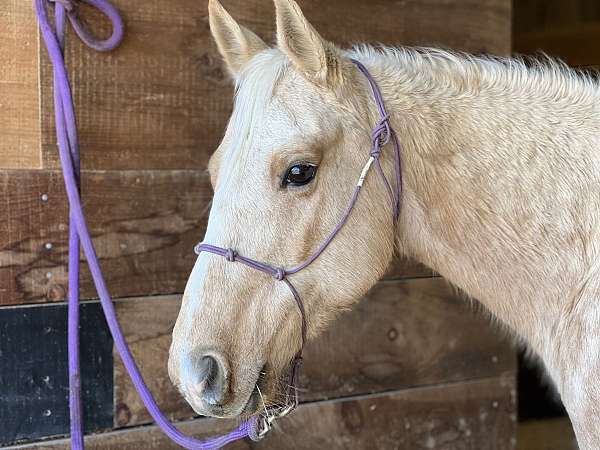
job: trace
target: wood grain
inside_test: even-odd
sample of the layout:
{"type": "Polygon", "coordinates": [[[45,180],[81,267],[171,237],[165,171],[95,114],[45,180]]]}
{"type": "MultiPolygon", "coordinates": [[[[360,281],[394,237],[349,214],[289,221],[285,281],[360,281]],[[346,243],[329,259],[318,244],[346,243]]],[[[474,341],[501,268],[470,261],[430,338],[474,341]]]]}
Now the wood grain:
{"type": "MultiPolygon", "coordinates": [[[[192,246],[203,236],[208,206],[212,194],[206,173],[196,171],[122,171],[118,172],[88,172],[83,177],[82,198],[91,232],[110,291],[116,297],[182,292],[195,258],[192,246]]],[[[66,291],[66,266],[68,235],[67,209],[60,173],[51,171],[12,171],[0,173],[0,196],[3,200],[6,213],[0,216],[0,305],[64,300],[66,291]],[[42,200],[43,193],[48,195],[47,202],[42,200]]],[[[87,267],[82,273],[81,290],[83,298],[96,297],[87,267]]]]}
{"type": "Polygon", "coordinates": [[[520,33],[537,30],[549,30],[560,27],[600,21],[600,3],[596,0],[572,0],[568,1],[560,0],[519,0],[513,4],[513,28],[516,33],[520,33]]]}
{"type": "Polygon", "coordinates": [[[38,31],[31,2],[24,2],[20,0],[5,0],[0,3],[0,89],[0,168],[39,168],[41,164],[38,88],[38,31]]]}
{"type": "Polygon", "coordinates": [[[566,2],[562,0],[520,0],[514,3],[514,50],[519,53],[528,54],[542,51],[549,55],[563,59],[570,65],[588,67],[593,66],[600,67],[600,52],[596,43],[600,40],[600,3],[596,0],[574,0],[566,2]]]}
{"type": "MultiPolygon", "coordinates": [[[[232,103],[232,87],[224,72],[209,31],[206,0],[176,0],[165,2],[158,0],[117,0],[127,25],[125,41],[115,52],[96,54],[70,35],[66,59],[71,72],[83,154],[82,161],[84,169],[204,169],[208,158],[220,140],[232,103]]],[[[510,52],[510,0],[406,0],[401,2],[352,0],[343,2],[301,2],[309,18],[325,37],[341,44],[365,41],[395,45],[438,45],[471,51],[504,54],[510,52]]],[[[223,2],[233,15],[271,43],[274,33],[274,14],[272,0],[232,0],[223,2]]],[[[51,67],[42,51],[41,72],[41,108],[43,163],[46,168],[58,168],[53,127],[51,67]]],[[[106,23],[84,7],[83,15],[101,31],[106,32],[106,23]]]]}
{"type": "MultiPolygon", "coordinates": [[[[343,314],[324,335],[305,348],[305,360],[300,381],[304,389],[302,400],[307,401],[378,392],[417,386],[495,376],[516,370],[514,351],[489,327],[488,320],[472,312],[442,279],[435,279],[381,282],[351,312],[343,314]]],[[[193,412],[170,383],[166,368],[172,329],[179,309],[179,296],[125,300],[117,302],[117,311],[131,349],[151,389],[164,411],[172,418],[180,419],[194,417],[193,412]]],[[[115,426],[128,426],[150,422],[149,418],[126,374],[119,358],[115,355],[115,426]]]]}
{"type": "Polygon", "coordinates": [[[515,51],[524,54],[532,54],[543,52],[551,56],[562,59],[571,66],[588,67],[600,67],[600,50],[597,44],[600,40],[600,21],[589,24],[580,24],[568,27],[562,27],[549,30],[527,32],[515,35],[515,51]]]}
{"type": "MultiPolygon", "coordinates": [[[[331,449],[381,450],[392,449],[415,450],[437,449],[442,450],[515,450],[516,440],[515,390],[513,373],[500,377],[386,393],[376,395],[313,403],[302,405],[292,415],[277,422],[277,429],[271,432],[263,441],[256,443],[246,440],[231,444],[228,449],[331,449]]],[[[136,428],[90,436],[86,440],[86,448],[101,450],[163,450],[179,448],[167,439],[155,426],[136,428]]],[[[217,435],[231,429],[231,421],[208,419],[198,419],[177,424],[179,429],[200,438],[217,435]]],[[[69,441],[59,440],[7,448],[7,450],[27,449],[44,450],[69,449],[69,441]]]]}
{"type": "Polygon", "coordinates": [[[28,302],[60,300],[65,296],[65,244],[67,237],[67,214],[61,175],[57,172],[23,171],[0,171],[0,196],[3,212],[0,216],[0,305],[14,304],[28,302]],[[46,244],[52,245],[51,249],[46,249],[46,244]],[[47,201],[43,200],[42,195],[47,195],[47,201]]]}
{"type": "MultiPolygon", "coordinates": [[[[197,171],[90,172],[84,175],[83,192],[84,206],[108,285],[115,298],[139,295],[152,295],[182,292],[196,257],[192,247],[203,237],[212,192],[207,173],[197,171]]],[[[85,297],[96,296],[87,268],[82,275],[82,292],[85,297]]]]}

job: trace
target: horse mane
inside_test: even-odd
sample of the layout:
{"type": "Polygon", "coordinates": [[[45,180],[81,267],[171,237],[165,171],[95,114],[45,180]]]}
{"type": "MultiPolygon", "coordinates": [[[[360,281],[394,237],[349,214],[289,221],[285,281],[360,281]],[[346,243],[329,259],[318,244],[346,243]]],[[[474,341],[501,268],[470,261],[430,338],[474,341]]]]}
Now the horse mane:
{"type": "Polygon", "coordinates": [[[570,68],[562,61],[541,53],[536,56],[523,56],[505,57],[485,55],[474,55],[457,51],[424,47],[394,47],[366,45],[362,44],[356,46],[349,52],[350,56],[382,68],[385,72],[396,73],[396,84],[404,81],[409,85],[419,79],[419,89],[423,89],[423,81],[427,82],[427,87],[437,91],[450,89],[455,94],[466,94],[489,89],[490,93],[512,95],[516,92],[527,93],[540,99],[555,100],[569,98],[569,102],[581,102],[586,103],[600,101],[600,78],[598,73],[590,70],[578,70],[570,68]],[[397,80],[398,68],[405,79],[397,80]]]}

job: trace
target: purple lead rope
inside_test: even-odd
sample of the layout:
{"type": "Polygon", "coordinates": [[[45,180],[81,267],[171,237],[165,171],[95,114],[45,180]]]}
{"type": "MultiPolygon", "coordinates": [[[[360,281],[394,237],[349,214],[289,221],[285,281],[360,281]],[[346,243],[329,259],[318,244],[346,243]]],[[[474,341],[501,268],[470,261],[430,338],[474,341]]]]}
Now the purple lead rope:
{"type": "Polygon", "coordinates": [[[92,37],[79,21],[72,2],[65,0],[55,1],[55,30],[51,27],[45,5],[46,0],[35,0],[35,8],[41,32],[54,68],[54,96],[56,120],[56,130],[59,146],[59,152],[70,209],[69,267],[69,328],[69,401],[71,409],[71,433],[72,449],[79,450],[84,448],[81,408],[81,396],[78,347],[78,318],[79,298],[78,273],[80,240],[116,347],[131,378],[147,410],[165,434],[177,444],[188,449],[217,449],[233,441],[247,437],[257,438],[257,419],[253,418],[243,423],[235,430],[223,436],[202,441],[186,436],[173,426],[162,413],[145,383],[127,345],[116,316],[114,306],[102,275],[95,249],[88,230],[82,209],[79,193],[79,160],[76,124],[70,85],[63,57],[64,25],[66,16],[81,39],[97,51],[109,51],[118,45],[123,35],[123,25],[117,10],[105,0],[84,0],[105,14],[113,24],[113,34],[107,41],[100,41],[92,37]]]}
{"type": "Polygon", "coordinates": [[[54,102],[59,153],[70,210],[68,308],[69,395],[72,450],[84,449],[81,398],[81,385],[79,363],[79,248],[82,246],[113,340],[134,385],[148,411],[160,428],[173,442],[187,449],[216,449],[234,441],[247,437],[257,441],[269,430],[274,419],[286,415],[297,406],[298,401],[296,388],[302,351],[306,338],[306,321],[304,305],[297,290],[288,278],[312,264],[325,250],[346,223],[358,199],[363,182],[373,162],[392,200],[394,224],[398,220],[402,184],[401,175],[400,146],[395,132],[391,127],[379,88],[365,67],[358,61],[352,60],[369,82],[381,117],[372,134],[373,146],[368,160],[364,167],[349,203],[341,219],[326,239],[306,261],[289,269],[280,268],[239,255],[235,251],[204,243],[198,244],[195,249],[198,254],[204,251],[224,257],[231,262],[239,262],[251,268],[268,274],[288,285],[301,315],[301,346],[292,363],[285,405],[271,409],[264,415],[246,420],[235,430],[225,435],[202,441],[186,436],[171,424],[162,413],[145,383],[128,347],[119,324],[111,297],[108,291],[87,226],[81,205],[80,192],[80,162],[76,123],[70,84],[63,57],[65,25],[67,17],[82,42],[99,51],[110,51],[120,44],[123,37],[123,24],[117,10],[106,0],[82,0],[104,13],[112,23],[114,33],[106,40],[97,40],[83,25],[78,18],[73,0],[33,0],[41,31],[54,69],[54,102]],[[391,140],[394,144],[395,156],[395,182],[394,187],[388,180],[380,164],[381,147],[391,140]],[[45,3],[54,3],[55,29],[51,27],[45,3]]]}

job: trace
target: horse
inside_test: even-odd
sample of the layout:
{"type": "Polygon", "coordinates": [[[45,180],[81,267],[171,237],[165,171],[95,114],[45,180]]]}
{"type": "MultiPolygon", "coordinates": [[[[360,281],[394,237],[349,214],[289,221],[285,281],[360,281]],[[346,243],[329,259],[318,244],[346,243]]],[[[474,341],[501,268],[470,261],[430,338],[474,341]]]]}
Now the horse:
{"type": "MultiPolygon", "coordinates": [[[[381,120],[369,85],[352,60],[364,65],[380,87],[392,125],[401,144],[402,180],[401,206],[397,220],[390,213],[390,200],[378,176],[367,177],[352,214],[330,245],[312,265],[290,277],[304,302],[307,339],[315,338],[341,311],[350,308],[383,276],[395,253],[414,259],[433,269],[468,297],[476,299],[541,360],[559,392],[572,421],[579,444],[583,450],[600,449],[600,255],[600,84],[591,76],[575,72],[558,61],[476,56],[436,49],[361,45],[345,50],[322,38],[293,0],[276,0],[277,45],[272,48],[254,33],[236,22],[217,0],[209,0],[210,29],[236,88],[233,111],[222,140],[207,166],[214,191],[204,242],[225,247],[259,260],[286,267],[301,263],[315,251],[336,225],[369,155],[372,128],[381,120]]],[[[191,272],[174,329],[168,364],[171,379],[197,413],[218,417],[250,415],[280,400],[289,363],[302,346],[301,318],[288,288],[267,275],[209,253],[200,253],[191,272]]],[[[390,154],[381,154],[382,172],[392,175],[395,163],[390,154]]]]}

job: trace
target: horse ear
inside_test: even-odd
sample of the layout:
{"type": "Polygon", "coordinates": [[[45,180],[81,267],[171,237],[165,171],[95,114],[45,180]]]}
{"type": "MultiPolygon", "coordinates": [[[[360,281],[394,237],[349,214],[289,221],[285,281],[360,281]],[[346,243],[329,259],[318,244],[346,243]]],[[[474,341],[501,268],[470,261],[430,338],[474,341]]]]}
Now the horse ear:
{"type": "Polygon", "coordinates": [[[332,86],[341,80],[342,65],[340,51],[331,43],[323,39],[305,17],[297,4],[294,0],[274,0],[276,8],[277,34],[277,39],[279,47],[289,58],[300,73],[310,81],[320,85],[332,86]]]}
{"type": "Polygon", "coordinates": [[[243,66],[256,54],[268,48],[264,41],[254,33],[246,28],[238,24],[223,7],[218,0],[209,0],[208,6],[210,30],[215,40],[220,53],[225,61],[229,71],[235,79],[238,76],[243,66]]]}

